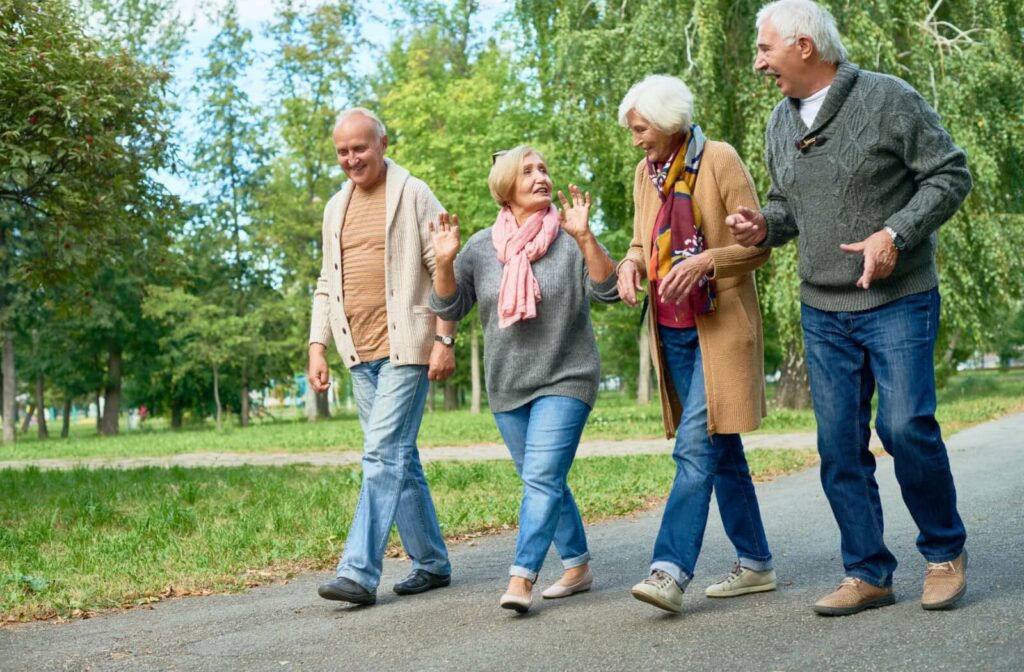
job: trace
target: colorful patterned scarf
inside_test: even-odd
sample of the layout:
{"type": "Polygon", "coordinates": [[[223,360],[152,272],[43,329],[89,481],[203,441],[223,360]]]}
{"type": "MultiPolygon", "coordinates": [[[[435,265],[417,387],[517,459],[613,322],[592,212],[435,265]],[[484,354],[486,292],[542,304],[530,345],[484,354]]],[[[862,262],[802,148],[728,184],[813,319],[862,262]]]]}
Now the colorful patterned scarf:
{"type": "MultiPolygon", "coordinates": [[[[706,139],[698,125],[693,125],[680,146],[660,169],[655,169],[654,164],[648,160],[648,174],[658,191],[662,204],[655,221],[655,234],[648,269],[649,280],[654,282],[664,279],[675,265],[688,258],[701,253],[706,249],[700,210],[691,196],[697,179],[706,139]]],[[[716,305],[714,288],[708,279],[704,278],[692,291],[687,302],[693,314],[706,314],[714,311],[716,305]]]]}

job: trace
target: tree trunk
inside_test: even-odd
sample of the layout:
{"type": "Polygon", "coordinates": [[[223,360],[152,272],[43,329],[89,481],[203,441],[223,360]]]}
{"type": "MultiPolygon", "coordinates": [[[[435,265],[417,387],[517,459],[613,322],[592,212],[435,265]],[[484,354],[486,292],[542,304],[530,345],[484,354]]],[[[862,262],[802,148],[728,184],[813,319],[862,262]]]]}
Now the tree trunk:
{"type": "Polygon", "coordinates": [[[219,431],[221,428],[221,421],[222,409],[219,392],[219,371],[215,366],[213,369],[213,376],[214,390],[216,427],[219,431]]]}
{"type": "Polygon", "coordinates": [[[100,429],[102,435],[117,435],[119,431],[119,417],[122,383],[122,374],[123,354],[120,346],[112,342],[109,347],[108,356],[107,381],[104,390],[104,407],[100,429]]]}
{"type": "Polygon", "coordinates": [[[316,412],[317,418],[330,418],[331,416],[328,391],[323,391],[325,392],[316,393],[316,412]]]}
{"type": "Polygon", "coordinates": [[[474,321],[470,329],[471,355],[471,413],[476,414],[480,414],[481,404],[480,356],[479,347],[479,338],[475,321],[474,321]]]}
{"type": "Polygon", "coordinates": [[[101,430],[102,426],[102,410],[101,401],[102,391],[97,391],[96,396],[96,427],[98,434],[101,430]]]}
{"type": "Polygon", "coordinates": [[[183,415],[184,405],[181,400],[176,399],[172,402],[171,411],[171,428],[174,430],[181,430],[183,423],[183,415]]]}
{"type": "Polygon", "coordinates": [[[449,381],[444,384],[444,410],[457,410],[459,406],[458,393],[457,387],[449,381]]]}
{"type": "Polygon", "coordinates": [[[247,375],[243,371],[242,378],[242,382],[240,396],[240,427],[248,427],[250,417],[250,403],[248,381],[247,375]]]}
{"type": "Polygon", "coordinates": [[[14,443],[16,439],[16,379],[15,356],[13,334],[8,331],[3,331],[2,360],[3,388],[3,443],[7,444],[14,443]]]}
{"type": "Polygon", "coordinates": [[[787,351],[780,370],[780,376],[774,396],[774,403],[777,407],[791,409],[805,409],[811,407],[811,400],[808,382],[808,377],[805,358],[797,344],[792,343],[787,346],[787,351]]]}
{"type": "Polygon", "coordinates": [[[42,373],[38,373],[36,377],[35,396],[37,411],[38,437],[41,441],[49,438],[48,430],[46,422],[45,402],[44,393],[44,377],[42,373]]]}
{"type": "Polygon", "coordinates": [[[33,405],[27,413],[24,419],[21,430],[21,434],[26,434],[30,425],[32,419],[36,412],[36,407],[33,405]]]}
{"type": "Polygon", "coordinates": [[[70,419],[72,408],[72,402],[70,394],[66,390],[65,395],[66,395],[64,403],[61,434],[61,438],[69,438],[70,419]]]}
{"type": "Polygon", "coordinates": [[[642,324],[640,329],[639,340],[639,357],[636,396],[638,404],[642,404],[646,405],[650,402],[651,380],[651,355],[649,339],[649,332],[646,324],[642,324]]]}

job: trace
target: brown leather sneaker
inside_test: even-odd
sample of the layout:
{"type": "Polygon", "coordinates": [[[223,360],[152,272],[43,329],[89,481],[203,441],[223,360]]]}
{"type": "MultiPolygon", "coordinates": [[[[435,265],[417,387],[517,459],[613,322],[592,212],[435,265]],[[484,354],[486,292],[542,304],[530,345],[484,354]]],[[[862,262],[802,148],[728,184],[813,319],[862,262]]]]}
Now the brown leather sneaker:
{"type": "Polygon", "coordinates": [[[967,585],[966,579],[967,555],[966,549],[955,560],[937,563],[928,562],[927,567],[921,604],[924,609],[929,610],[943,609],[952,605],[965,594],[967,585]]]}
{"type": "Polygon", "coordinates": [[[834,592],[826,596],[813,605],[814,611],[820,615],[831,616],[845,616],[860,612],[866,609],[886,606],[894,604],[895,598],[892,588],[880,588],[853,577],[846,577],[834,592]]]}

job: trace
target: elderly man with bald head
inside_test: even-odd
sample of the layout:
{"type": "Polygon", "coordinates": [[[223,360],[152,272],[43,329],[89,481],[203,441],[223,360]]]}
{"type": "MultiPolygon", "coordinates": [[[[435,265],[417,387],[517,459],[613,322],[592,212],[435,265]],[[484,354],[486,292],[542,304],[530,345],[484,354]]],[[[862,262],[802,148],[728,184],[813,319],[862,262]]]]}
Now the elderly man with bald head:
{"type": "Polygon", "coordinates": [[[416,444],[430,380],[444,380],[454,371],[454,323],[438,320],[428,307],[435,262],[428,226],[444,210],[427,185],[385,156],[388,140],[383,122],[367,108],[353,108],[341,114],[332,134],[338,161],[348,179],[326,205],[323,220],[322,266],[313,301],[310,338],[308,380],[315,391],[326,391],[330,381],[325,349],[332,340],[350,374],[364,436],[363,477],[361,493],[334,580],[318,587],[321,598],[365,605],[374,604],[390,529],[396,523],[403,546],[412,560],[413,573],[392,588],[399,594],[414,594],[450,584],[451,567],[416,444]]]}

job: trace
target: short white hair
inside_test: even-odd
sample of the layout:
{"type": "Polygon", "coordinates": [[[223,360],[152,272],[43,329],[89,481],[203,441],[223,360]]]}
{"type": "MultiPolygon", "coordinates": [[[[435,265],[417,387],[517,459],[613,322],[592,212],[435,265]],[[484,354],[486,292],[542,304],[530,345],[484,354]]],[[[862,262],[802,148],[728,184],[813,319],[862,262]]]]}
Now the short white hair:
{"type": "Polygon", "coordinates": [[[386,138],[386,129],[384,124],[376,114],[367,108],[361,107],[355,107],[344,110],[340,113],[336,119],[335,128],[352,115],[360,115],[368,118],[373,122],[378,139],[386,138]]]}
{"type": "Polygon", "coordinates": [[[665,75],[651,75],[632,86],[623,98],[618,110],[618,121],[621,126],[628,127],[627,115],[632,109],[656,128],[666,134],[674,135],[689,128],[692,122],[694,97],[684,82],[678,78],[665,75]]]}
{"type": "Polygon", "coordinates": [[[837,64],[847,60],[847,52],[842,42],[832,14],[825,8],[811,0],[778,0],[762,7],[756,16],[756,26],[759,30],[765,22],[770,20],[782,39],[792,45],[801,35],[809,38],[814,44],[821,60],[826,63],[837,64]]]}

